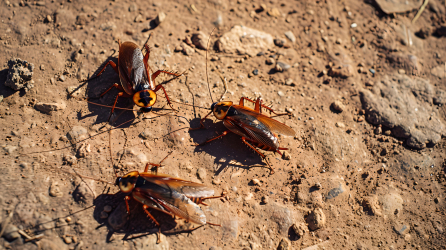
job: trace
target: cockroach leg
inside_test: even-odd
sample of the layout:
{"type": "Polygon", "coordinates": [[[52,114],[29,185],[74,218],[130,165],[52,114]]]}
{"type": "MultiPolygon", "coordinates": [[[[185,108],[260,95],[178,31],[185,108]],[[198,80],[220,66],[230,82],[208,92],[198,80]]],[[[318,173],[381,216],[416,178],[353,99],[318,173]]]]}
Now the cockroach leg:
{"type": "Polygon", "coordinates": [[[114,103],[112,107],[112,109],[109,116],[108,120],[109,122],[112,115],[114,112],[115,107],[118,99],[120,97],[132,97],[124,92],[119,92],[115,99],[114,103]]]}
{"type": "Polygon", "coordinates": [[[242,106],[244,106],[244,100],[251,101],[249,102],[255,103],[255,110],[260,112],[261,114],[261,108],[259,107],[262,107],[277,115],[277,116],[286,115],[289,113],[277,113],[271,108],[263,104],[262,103],[261,99],[259,97],[256,101],[252,100],[249,98],[245,97],[241,97],[239,105],[242,106]],[[259,104],[256,103],[259,101],[259,98],[260,100],[260,102],[259,104]],[[260,106],[257,108],[257,106],[258,104],[260,106]]]}
{"type": "Polygon", "coordinates": [[[84,81],[89,81],[98,77],[103,73],[108,65],[110,65],[119,76],[119,71],[117,66],[113,61],[109,60],[97,75],[93,76],[90,78],[84,81]]]}
{"type": "Polygon", "coordinates": [[[218,198],[225,197],[226,193],[224,192],[222,192],[222,194],[218,196],[213,196],[201,198],[191,198],[189,197],[193,202],[197,204],[201,204],[206,206],[210,206],[202,201],[204,201],[208,199],[214,199],[218,198]]]}
{"type": "Polygon", "coordinates": [[[157,225],[159,229],[157,235],[158,236],[157,243],[158,244],[162,241],[160,240],[161,236],[161,229],[160,225],[156,220],[150,213],[148,210],[149,206],[145,205],[143,205],[143,209],[146,214],[151,218],[153,222],[157,225]]]}
{"type": "Polygon", "coordinates": [[[221,225],[220,224],[216,224],[208,222],[205,223],[213,226],[217,226],[221,227],[221,225]]]}
{"type": "Polygon", "coordinates": [[[158,70],[153,74],[151,75],[152,79],[153,82],[157,76],[161,73],[163,73],[171,75],[178,77],[182,75],[183,74],[178,74],[176,73],[163,70],[158,70]]]}
{"type": "Polygon", "coordinates": [[[257,153],[265,160],[270,170],[270,174],[273,174],[274,172],[273,168],[272,167],[269,163],[265,155],[260,152],[253,146],[247,141],[248,139],[244,137],[242,137],[242,141],[257,153]]]}
{"type": "Polygon", "coordinates": [[[145,167],[144,172],[148,172],[149,166],[154,166],[156,170],[155,171],[157,174],[158,172],[158,168],[162,166],[161,164],[147,163],[145,167]]]}
{"type": "Polygon", "coordinates": [[[228,134],[228,132],[230,132],[229,130],[225,131],[222,133],[222,134],[212,138],[198,145],[201,146],[215,140],[220,138],[228,134]]]}
{"type": "Polygon", "coordinates": [[[129,213],[129,206],[128,201],[131,199],[130,196],[126,196],[124,200],[125,200],[127,212],[128,215],[129,213]]]}

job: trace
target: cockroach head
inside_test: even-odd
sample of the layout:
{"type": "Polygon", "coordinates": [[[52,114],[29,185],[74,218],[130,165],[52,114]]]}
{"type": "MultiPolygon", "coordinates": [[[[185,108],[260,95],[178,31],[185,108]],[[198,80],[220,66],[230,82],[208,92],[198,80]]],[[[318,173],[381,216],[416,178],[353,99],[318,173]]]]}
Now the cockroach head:
{"type": "Polygon", "coordinates": [[[116,183],[119,187],[122,192],[125,193],[131,193],[134,188],[136,184],[139,174],[139,172],[137,171],[133,171],[127,174],[122,177],[118,177],[116,181],[116,183]]]}
{"type": "Polygon", "coordinates": [[[225,118],[229,109],[233,104],[233,102],[229,101],[222,101],[224,102],[213,103],[211,107],[211,109],[217,119],[222,120],[225,118]]]}
{"type": "Polygon", "coordinates": [[[140,107],[141,107],[141,112],[150,112],[151,110],[151,108],[155,103],[157,99],[156,93],[154,91],[146,89],[147,90],[144,90],[137,92],[133,95],[133,99],[134,103],[140,107]]]}

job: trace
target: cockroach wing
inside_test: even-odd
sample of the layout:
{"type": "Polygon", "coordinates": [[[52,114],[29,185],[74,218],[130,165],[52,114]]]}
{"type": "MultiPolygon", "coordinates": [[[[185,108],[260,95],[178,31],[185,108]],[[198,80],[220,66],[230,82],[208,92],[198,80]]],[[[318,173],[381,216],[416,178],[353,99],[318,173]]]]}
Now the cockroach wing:
{"type": "Polygon", "coordinates": [[[277,138],[267,127],[255,120],[249,119],[254,117],[242,115],[240,116],[234,116],[228,117],[224,121],[224,125],[233,132],[246,137],[250,138],[259,143],[275,149],[279,148],[279,143],[277,138]]]}
{"type": "Polygon", "coordinates": [[[206,219],[202,209],[190,199],[188,197],[194,198],[195,197],[207,197],[213,195],[213,191],[206,187],[200,184],[168,176],[169,175],[157,175],[146,173],[140,173],[140,178],[135,187],[137,191],[144,194],[149,199],[155,199],[157,203],[161,204],[165,209],[178,216],[198,224],[206,224],[206,219]]]}
{"type": "Polygon", "coordinates": [[[234,105],[233,107],[235,107],[237,111],[238,111],[245,114],[245,115],[254,117],[257,120],[262,123],[266,126],[273,132],[286,136],[295,136],[295,131],[288,126],[274,119],[243,106],[234,105]]]}
{"type": "Polygon", "coordinates": [[[121,82],[121,84],[127,94],[132,95],[138,90],[142,90],[141,86],[148,83],[148,79],[144,64],[144,58],[142,52],[136,44],[132,42],[125,42],[120,45],[119,52],[118,65],[121,82]]]}

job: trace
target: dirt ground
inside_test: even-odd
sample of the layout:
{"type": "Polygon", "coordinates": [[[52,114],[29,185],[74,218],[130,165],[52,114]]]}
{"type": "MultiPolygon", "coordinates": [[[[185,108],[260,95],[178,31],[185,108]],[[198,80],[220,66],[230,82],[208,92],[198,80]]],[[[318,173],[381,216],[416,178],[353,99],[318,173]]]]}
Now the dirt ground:
{"type": "MultiPolygon", "coordinates": [[[[375,1],[274,1],[219,0],[197,1],[82,1],[34,1],[2,0],[0,4],[0,92],[1,156],[0,181],[3,191],[0,195],[1,249],[360,249],[445,249],[446,120],[446,6],[443,0],[431,0],[416,22],[412,22],[419,8],[390,14],[375,1]],[[87,176],[115,183],[115,170],[120,176],[132,170],[143,171],[146,162],[158,163],[170,152],[159,172],[203,184],[214,189],[216,194],[227,191],[227,198],[208,200],[209,206],[201,206],[208,221],[222,226],[198,226],[156,211],[152,213],[162,225],[162,243],[156,244],[156,226],[144,213],[139,203],[130,200],[130,216],[126,212],[124,196],[116,186],[82,177],[87,176]],[[117,110],[111,118],[112,124],[107,122],[118,89],[92,101],[106,106],[98,106],[79,99],[84,96],[97,97],[120,79],[110,67],[99,77],[83,85],[80,81],[94,74],[109,60],[117,62],[118,41],[132,41],[142,47],[149,36],[150,55],[149,64],[154,71],[162,69],[185,74],[164,85],[178,112],[171,111],[161,90],[152,113],[141,115],[136,112],[117,110]],[[187,131],[189,127],[197,127],[212,103],[225,92],[224,82],[228,91],[222,99],[238,103],[241,97],[261,98],[275,110],[289,115],[274,118],[296,131],[295,137],[280,137],[281,146],[289,148],[284,157],[266,152],[276,172],[271,175],[263,160],[243,143],[239,135],[231,134],[203,146],[194,145],[225,131],[223,124],[211,115],[205,122],[206,130],[187,131]],[[33,64],[31,82],[19,91],[7,86],[8,60],[18,58],[33,64]],[[222,38],[231,34],[237,28],[251,30],[239,39],[241,47],[222,38]],[[206,52],[201,48],[214,28],[208,58],[208,71],[212,100],[209,95],[206,73],[206,52]],[[254,40],[249,35],[250,31],[262,33],[254,40]],[[197,32],[202,32],[198,40],[191,39],[197,32]],[[74,90],[76,98],[67,95],[74,90]]],[[[135,107],[130,97],[118,100],[118,108],[135,107]]],[[[160,83],[173,77],[162,75],[155,80],[160,83]]]]}

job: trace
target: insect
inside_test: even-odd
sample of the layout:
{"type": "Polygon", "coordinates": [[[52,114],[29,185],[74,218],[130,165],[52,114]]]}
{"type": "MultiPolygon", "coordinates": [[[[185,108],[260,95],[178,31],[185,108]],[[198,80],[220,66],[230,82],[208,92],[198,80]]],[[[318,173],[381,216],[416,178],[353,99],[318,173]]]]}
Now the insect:
{"type": "MultiPolygon", "coordinates": [[[[128,201],[133,199],[142,204],[144,211],[158,227],[158,238],[157,243],[159,243],[161,230],[160,224],[151,214],[148,209],[151,208],[165,213],[175,217],[176,216],[196,224],[201,225],[210,224],[208,225],[220,226],[220,225],[207,222],[205,214],[198,204],[207,205],[204,201],[208,199],[220,198],[225,196],[224,192],[218,196],[214,196],[214,190],[201,184],[177,178],[164,174],[158,174],[158,168],[162,166],[161,163],[171,154],[169,153],[159,164],[147,163],[145,167],[144,172],[132,171],[121,177],[117,177],[114,184],[117,185],[122,193],[126,194],[125,199],[127,213],[130,213],[129,205],[128,201]],[[149,172],[149,166],[155,167],[156,171],[149,172]]],[[[78,175],[85,178],[94,179],[86,176],[78,175]]],[[[113,183],[102,181],[111,184],[113,183]]]]}
{"type": "Polygon", "coordinates": [[[169,105],[173,109],[172,104],[162,84],[155,85],[155,79],[162,73],[163,73],[177,77],[183,75],[163,70],[157,70],[153,75],[151,69],[148,64],[148,60],[150,55],[150,49],[147,43],[149,39],[144,45],[146,52],[144,56],[138,45],[129,41],[122,43],[118,40],[119,47],[118,66],[111,60],[107,62],[98,74],[86,80],[86,82],[98,77],[104,72],[109,64],[119,76],[120,80],[120,84],[116,83],[102,93],[100,97],[104,96],[108,92],[115,87],[120,90],[113,104],[109,119],[113,113],[118,99],[120,97],[125,97],[132,98],[134,103],[139,106],[142,113],[150,112],[157,99],[156,92],[162,89],[169,105]]]}
{"type": "MultiPolygon", "coordinates": [[[[244,143],[252,149],[264,159],[270,168],[271,174],[275,172],[267,160],[264,154],[257,150],[256,147],[266,151],[272,151],[281,155],[280,150],[287,150],[287,148],[280,147],[278,138],[278,134],[289,136],[295,136],[295,131],[286,125],[262,113],[262,107],[277,115],[284,115],[275,113],[270,107],[262,104],[262,100],[259,98],[255,101],[245,97],[240,98],[239,105],[234,105],[232,101],[227,101],[213,102],[208,80],[209,93],[212,101],[211,110],[205,117],[200,120],[201,127],[197,128],[192,128],[189,130],[193,130],[205,128],[203,122],[212,112],[216,118],[223,121],[224,126],[228,129],[221,134],[202,143],[198,146],[211,142],[228,134],[228,132],[232,132],[241,136],[244,143]],[[254,109],[244,106],[244,100],[255,103],[254,109]]],[[[206,75],[207,73],[207,58],[206,60],[206,75]]]]}

